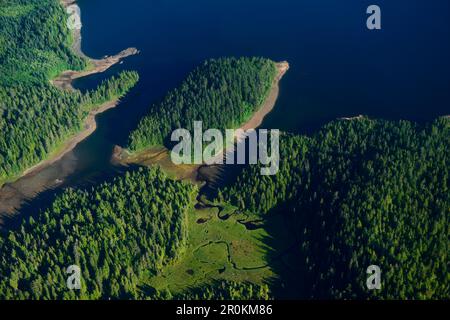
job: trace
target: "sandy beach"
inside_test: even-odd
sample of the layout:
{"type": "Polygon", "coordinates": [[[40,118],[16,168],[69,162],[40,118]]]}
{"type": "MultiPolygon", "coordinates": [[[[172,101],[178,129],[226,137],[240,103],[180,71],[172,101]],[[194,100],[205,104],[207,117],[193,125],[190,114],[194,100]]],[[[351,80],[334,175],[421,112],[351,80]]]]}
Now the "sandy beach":
{"type": "Polygon", "coordinates": [[[285,61],[276,63],[277,72],[277,76],[275,78],[268,96],[263,104],[253,116],[243,125],[239,128],[243,130],[255,129],[259,127],[262,123],[266,115],[270,113],[273,109],[275,105],[278,98],[279,92],[279,83],[280,81],[289,69],[289,63],[285,61]]]}
{"type": "Polygon", "coordinates": [[[72,84],[73,80],[84,77],[94,74],[104,72],[112,66],[118,63],[125,58],[140,53],[136,48],[128,48],[113,56],[103,58],[98,60],[96,59],[88,59],[91,66],[87,69],[82,71],[75,71],[69,70],[64,72],[57,77],[51,81],[53,85],[62,89],[67,90],[73,90],[72,84]]]}
{"type": "Polygon", "coordinates": [[[366,116],[362,115],[356,115],[358,116],[348,117],[342,117],[337,119],[339,120],[350,121],[355,120],[359,120],[364,118],[366,116]]]}

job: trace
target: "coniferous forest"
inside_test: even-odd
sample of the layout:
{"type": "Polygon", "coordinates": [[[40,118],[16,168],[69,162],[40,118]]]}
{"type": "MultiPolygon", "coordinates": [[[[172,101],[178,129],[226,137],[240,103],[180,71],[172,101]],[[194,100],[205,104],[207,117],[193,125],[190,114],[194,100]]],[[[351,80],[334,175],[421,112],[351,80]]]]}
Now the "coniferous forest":
{"type": "Polygon", "coordinates": [[[295,251],[302,266],[298,275],[302,284],[303,297],[314,298],[447,299],[450,293],[450,283],[448,275],[448,259],[450,196],[449,190],[450,132],[450,118],[441,118],[423,128],[408,121],[392,122],[363,119],[343,120],[328,124],[312,137],[284,134],[280,143],[280,172],[274,176],[260,176],[258,167],[252,166],[245,168],[233,183],[219,192],[218,201],[231,203],[241,210],[262,216],[269,214],[285,215],[294,231],[297,242],[295,251]],[[378,265],[383,271],[383,290],[368,291],[366,287],[366,268],[371,265],[378,265]]]}
{"type": "Polygon", "coordinates": [[[193,130],[193,121],[202,121],[205,128],[215,128],[221,130],[229,128],[237,128],[249,119],[253,113],[261,106],[269,92],[276,74],[275,62],[262,58],[222,58],[207,61],[190,73],[181,85],[167,94],[163,101],[153,106],[148,115],[143,118],[135,131],[130,134],[128,148],[132,151],[138,151],[149,147],[169,144],[171,132],[178,128],[193,130]]]}
{"type": "Polygon", "coordinates": [[[139,298],[142,294],[138,287],[143,278],[159,271],[166,264],[178,258],[183,251],[187,237],[186,214],[196,194],[196,187],[190,184],[175,181],[166,177],[158,168],[146,169],[140,168],[89,190],[77,190],[69,189],[57,196],[51,206],[34,217],[24,220],[18,230],[9,232],[5,238],[0,240],[0,299],[76,299],[139,298]],[[67,276],[66,269],[72,265],[78,265],[82,271],[82,290],[67,290],[66,282],[67,276]]]}
{"type": "MultiPolygon", "coordinates": [[[[329,124],[312,137],[283,134],[280,143],[281,156],[280,173],[274,176],[261,176],[257,166],[248,166],[226,187],[219,191],[215,202],[232,204],[242,211],[264,218],[268,215],[284,215],[296,240],[294,252],[301,264],[297,274],[300,287],[293,288],[304,298],[318,298],[445,299],[449,293],[447,256],[450,200],[448,189],[449,175],[448,168],[449,118],[441,118],[423,127],[407,121],[393,122],[363,118],[349,121],[337,121],[329,124]],[[383,269],[383,291],[366,291],[366,267],[374,263],[383,269]]],[[[166,290],[147,292],[140,287],[142,279],[162,270],[166,264],[183,256],[183,250],[189,238],[185,214],[199,192],[189,183],[181,183],[168,178],[158,168],[137,170],[90,190],[78,191],[69,189],[55,199],[51,207],[23,222],[20,228],[10,232],[1,242],[2,275],[6,275],[0,285],[5,298],[85,298],[210,299],[266,299],[272,297],[269,287],[250,283],[216,282],[176,294],[166,290]],[[64,265],[81,264],[86,283],[79,296],[64,290],[64,265]]]]}
{"type": "Polygon", "coordinates": [[[9,0],[1,2],[0,13],[0,173],[0,184],[19,175],[25,170],[44,160],[70,137],[82,130],[84,121],[90,110],[103,103],[124,96],[139,80],[136,72],[122,72],[119,76],[106,80],[93,92],[68,91],[60,90],[51,84],[50,80],[65,70],[80,70],[87,67],[87,62],[73,53],[71,49],[72,36],[66,25],[67,16],[58,1],[52,0],[35,1],[29,0],[9,0]]]}
{"type": "MultiPolygon", "coordinates": [[[[14,217],[17,223],[0,230],[0,299],[95,299],[256,300],[279,299],[450,299],[450,279],[448,270],[450,195],[450,119],[447,115],[426,123],[371,119],[364,117],[332,121],[311,134],[304,135],[282,132],[280,138],[280,165],[278,173],[272,176],[260,175],[260,165],[225,168],[213,193],[190,181],[182,181],[174,174],[157,167],[134,163],[111,173],[112,177],[86,184],[63,186],[52,193],[43,205],[30,199],[29,212],[20,212],[14,217]],[[382,273],[381,289],[367,290],[367,267],[378,265],[382,273]],[[81,287],[75,291],[68,287],[69,266],[77,266],[81,273],[81,287]]],[[[72,50],[73,36],[66,25],[67,15],[59,0],[0,0],[0,187],[53,154],[71,137],[83,130],[85,119],[101,105],[121,98],[137,84],[140,75],[134,71],[122,71],[87,91],[58,89],[51,81],[65,70],[81,71],[89,67],[89,61],[72,50]]],[[[170,146],[170,135],[177,127],[192,130],[194,121],[203,121],[203,128],[239,128],[266,100],[276,74],[276,65],[272,60],[257,57],[208,59],[191,72],[181,84],[151,106],[129,134],[127,148],[137,155],[152,146],[170,146]]]]}

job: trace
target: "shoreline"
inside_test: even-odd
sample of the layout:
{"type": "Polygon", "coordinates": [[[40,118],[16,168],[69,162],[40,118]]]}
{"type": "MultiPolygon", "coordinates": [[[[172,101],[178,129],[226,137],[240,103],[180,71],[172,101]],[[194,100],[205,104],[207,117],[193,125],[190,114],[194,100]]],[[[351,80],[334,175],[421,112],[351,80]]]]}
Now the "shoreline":
{"type": "MultiPolygon", "coordinates": [[[[84,54],[81,48],[82,39],[81,32],[81,25],[80,28],[72,30],[73,41],[71,50],[79,56],[87,60],[89,65],[85,70],[78,71],[68,70],[65,71],[50,81],[53,85],[61,89],[68,90],[74,90],[72,84],[73,80],[95,74],[104,72],[114,65],[120,62],[127,57],[138,54],[140,53],[138,49],[133,47],[123,50],[117,54],[112,56],[106,56],[101,59],[93,59],[84,54]]],[[[77,6],[79,10],[76,0],[60,0],[61,5],[66,9],[71,6],[77,6]]],[[[81,17],[79,17],[80,21],[81,17]]]]}
{"type": "MultiPolygon", "coordinates": [[[[35,174],[53,164],[62,158],[69,152],[73,150],[77,145],[93,133],[97,129],[97,124],[95,119],[96,115],[100,114],[118,105],[119,99],[114,99],[98,106],[89,112],[88,116],[84,119],[83,124],[84,129],[64,141],[59,148],[57,148],[45,159],[35,165],[28,168],[15,176],[7,178],[3,181],[0,181],[0,191],[6,186],[26,177],[35,174]]],[[[73,80],[98,73],[102,73],[125,58],[132,55],[140,53],[136,48],[128,48],[115,55],[101,59],[94,59],[90,58],[83,53],[81,49],[81,29],[72,30],[73,41],[71,49],[79,56],[87,60],[90,65],[87,69],[79,71],[67,70],[63,72],[58,76],[50,81],[54,86],[63,90],[75,90],[72,86],[73,80]]],[[[76,0],[60,0],[61,5],[66,9],[70,6],[76,5],[76,0]]]]}
{"type": "Polygon", "coordinates": [[[116,100],[107,102],[95,109],[90,111],[84,122],[84,129],[80,132],[73,135],[68,139],[52,154],[46,159],[36,165],[25,170],[21,175],[14,178],[0,186],[0,230],[2,230],[4,223],[4,218],[11,218],[27,200],[35,197],[40,193],[46,190],[50,190],[63,184],[65,178],[72,173],[76,159],[72,152],[75,147],[89,136],[96,130],[97,126],[96,116],[118,105],[120,99],[114,99],[116,100]]]}
{"type": "Polygon", "coordinates": [[[67,154],[73,150],[79,143],[83,141],[96,131],[97,125],[96,116],[108,110],[116,107],[120,102],[119,98],[114,100],[108,101],[89,112],[88,116],[83,120],[83,129],[79,132],[75,133],[68,138],[58,147],[44,160],[26,169],[21,173],[16,176],[1,182],[0,185],[0,191],[5,187],[29,176],[33,176],[60,160],[67,154]]]}
{"type": "Polygon", "coordinates": [[[96,116],[104,112],[117,106],[119,102],[119,99],[114,99],[116,100],[109,101],[101,105],[97,108],[90,111],[88,115],[85,119],[83,125],[84,126],[83,130],[75,134],[64,142],[62,143],[62,147],[57,151],[47,159],[36,165],[27,169],[23,173],[19,178],[23,178],[28,175],[34,174],[51,165],[65,156],[69,152],[73,150],[77,145],[88,137],[96,130],[97,126],[96,116]]]}
{"type": "Polygon", "coordinates": [[[336,120],[339,120],[347,121],[360,120],[365,118],[365,116],[363,115],[356,115],[358,116],[348,117],[341,117],[336,120]]]}
{"type": "MultiPolygon", "coordinates": [[[[14,216],[20,208],[26,201],[35,197],[42,192],[46,190],[52,189],[62,184],[67,176],[73,172],[74,166],[76,159],[73,153],[74,148],[92,134],[97,128],[96,116],[106,111],[115,107],[119,104],[119,99],[117,98],[97,106],[91,110],[83,121],[83,129],[73,134],[66,139],[43,160],[35,165],[23,170],[22,172],[4,179],[0,183],[0,230],[3,228],[4,218],[10,218],[14,216]]],[[[57,77],[49,81],[60,89],[69,90],[73,90],[72,81],[77,78],[105,71],[110,67],[120,61],[127,56],[139,53],[135,48],[127,49],[115,56],[99,60],[92,59],[86,56],[81,50],[81,30],[72,30],[73,41],[71,49],[74,53],[83,58],[88,60],[91,65],[88,69],[76,72],[68,70],[62,73],[57,77]]],[[[60,0],[61,5],[66,9],[70,6],[76,4],[76,0],[60,0]]]]}
{"type": "MultiPolygon", "coordinates": [[[[216,172],[209,173],[201,172],[207,169],[220,171],[220,167],[216,165],[195,164],[187,165],[177,165],[173,164],[170,158],[170,151],[163,146],[154,146],[132,154],[130,154],[128,150],[116,145],[111,158],[111,162],[116,165],[121,165],[125,166],[132,165],[143,165],[147,166],[154,165],[159,165],[168,174],[182,180],[190,180],[195,183],[201,183],[206,180],[200,177],[208,175],[213,177],[218,176],[216,172]]],[[[258,128],[262,123],[264,119],[275,107],[279,94],[279,83],[289,69],[289,63],[285,61],[276,63],[276,67],[278,72],[273,81],[272,86],[265,100],[259,108],[248,121],[241,125],[240,129],[245,131],[258,128]]],[[[238,141],[245,136],[235,136],[238,141]]],[[[224,149],[222,156],[226,151],[224,149]]]]}
{"type": "Polygon", "coordinates": [[[128,48],[113,56],[106,57],[103,59],[93,59],[87,57],[80,51],[82,55],[87,58],[90,65],[86,70],[78,71],[69,70],[65,71],[55,78],[51,80],[52,84],[57,87],[64,90],[75,90],[72,85],[73,80],[95,74],[102,73],[107,70],[114,65],[122,61],[126,57],[134,55],[139,54],[139,51],[135,48],[128,48]]]}
{"type": "Polygon", "coordinates": [[[259,127],[262,123],[265,117],[272,111],[275,106],[278,99],[279,93],[279,83],[290,67],[288,61],[286,61],[276,63],[276,67],[278,72],[274,79],[273,83],[268,95],[263,103],[260,107],[252,116],[247,122],[242,125],[239,129],[246,131],[246,130],[255,129],[259,127]]]}

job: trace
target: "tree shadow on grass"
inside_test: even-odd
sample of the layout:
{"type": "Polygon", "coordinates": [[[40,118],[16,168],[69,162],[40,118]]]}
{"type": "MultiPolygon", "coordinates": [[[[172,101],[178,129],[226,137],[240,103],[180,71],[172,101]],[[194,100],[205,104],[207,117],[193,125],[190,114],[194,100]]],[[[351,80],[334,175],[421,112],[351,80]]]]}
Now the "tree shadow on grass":
{"type": "Polygon", "coordinates": [[[268,263],[268,265],[275,274],[275,276],[264,281],[271,289],[272,294],[275,299],[285,299],[289,300],[298,299],[306,299],[310,298],[311,276],[307,271],[305,260],[300,250],[302,243],[298,232],[293,221],[293,215],[288,205],[282,204],[265,214],[265,222],[263,226],[268,235],[259,239],[263,245],[263,249],[266,253],[265,258],[268,263]]]}

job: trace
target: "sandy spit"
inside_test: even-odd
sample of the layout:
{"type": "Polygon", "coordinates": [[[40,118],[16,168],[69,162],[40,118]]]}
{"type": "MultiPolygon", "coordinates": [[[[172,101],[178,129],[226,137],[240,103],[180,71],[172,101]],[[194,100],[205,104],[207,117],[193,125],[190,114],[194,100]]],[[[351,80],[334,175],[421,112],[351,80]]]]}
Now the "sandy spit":
{"type": "Polygon", "coordinates": [[[285,61],[276,63],[276,67],[278,72],[273,82],[272,87],[268,96],[263,104],[257,112],[253,115],[249,121],[242,125],[240,129],[244,130],[255,129],[259,127],[262,123],[266,115],[270,113],[273,109],[275,105],[279,95],[279,83],[280,81],[289,69],[289,63],[285,61]]]}
{"type": "MultiPolygon", "coordinates": [[[[81,50],[81,34],[80,30],[73,30],[74,43],[72,49],[76,54],[89,60],[91,66],[88,70],[77,71],[67,70],[51,81],[57,88],[68,90],[73,90],[72,81],[75,79],[98,73],[104,72],[112,66],[128,56],[140,53],[136,48],[128,48],[115,55],[101,59],[92,59],[86,56],[81,50]]],[[[75,148],[77,144],[85,139],[94,132],[97,126],[95,120],[95,116],[118,105],[118,99],[107,102],[91,111],[84,122],[84,130],[78,133],[64,143],[63,148],[48,159],[24,171],[17,179],[23,178],[28,175],[36,173],[59,160],[70,151],[75,148]]],[[[66,8],[72,5],[76,5],[76,0],[61,0],[61,4],[66,8]]],[[[0,191],[4,186],[0,185],[0,191]]]]}
{"type": "MultiPolygon", "coordinates": [[[[197,183],[205,181],[205,175],[216,177],[222,169],[221,166],[214,165],[210,166],[204,165],[181,165],[177,166],[173,164],[170,158],[170,151],[163,147],[155,147],[133,154],[129,154],[127,150],[120,147],[121,146],[115,146],[111,161],[116,165],[126,165],[135,164],[148,166],[157,165],[163,168],[170,175],[180,180],[189,180],[197,183]]],[[[279,93],[279,82],[290,68],[287,61],[276,63],[277,74],[273,82],[272,87],[266,99],[256,113],[244,124],[239,128],[245,131],[251,129],[255,129],[261,125],[265,116],[271,112],[275,106],[279,93]]],[[[235,137],[240,140],[244,137],[235,137]]],[[[218,155],[219,158],[224,155],[218,155]]]]}

